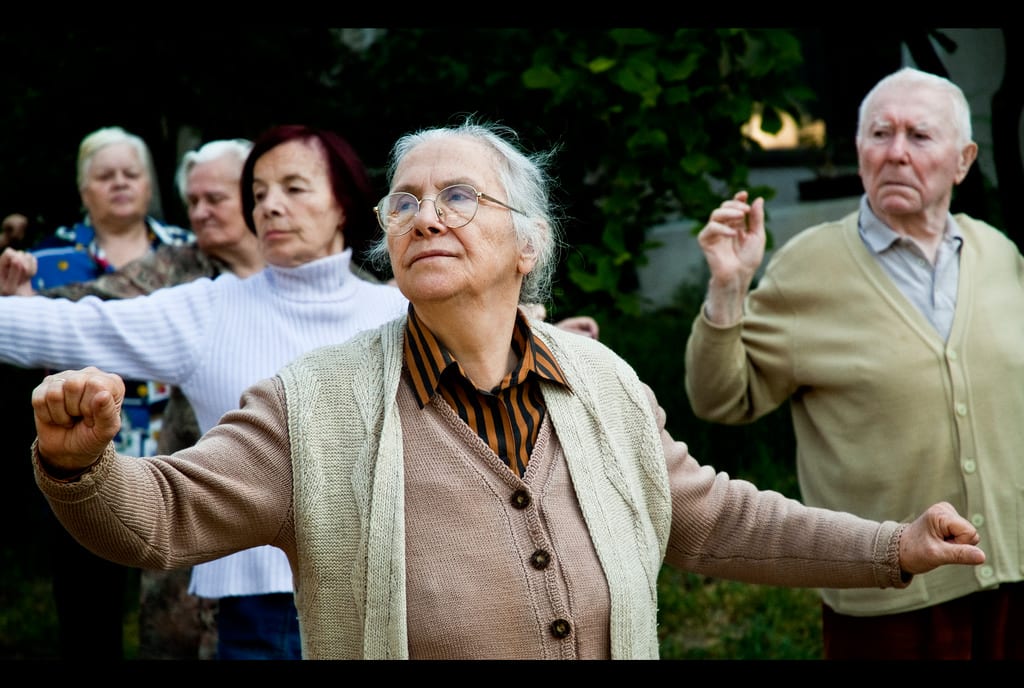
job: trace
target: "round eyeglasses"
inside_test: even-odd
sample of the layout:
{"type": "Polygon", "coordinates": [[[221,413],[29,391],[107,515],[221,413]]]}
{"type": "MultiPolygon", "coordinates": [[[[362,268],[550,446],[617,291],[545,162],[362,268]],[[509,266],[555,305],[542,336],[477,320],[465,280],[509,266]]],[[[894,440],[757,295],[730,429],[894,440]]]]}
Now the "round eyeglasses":
{"type": "Polygon", "coordinates": [[[386,234],[398,237],[409,232],[422,203],[430,200],[433,204],[438,220],[450,229],[458,229],[473,221],[481,199],[497,204],[514,212],[523,213],[503,202],[479,191],[469,184],[456,184],[443,189],[433,198],[417,199],[413,194],[405,192],[392,193],[382,198],[374,209],[379,224],[386,234]]]}

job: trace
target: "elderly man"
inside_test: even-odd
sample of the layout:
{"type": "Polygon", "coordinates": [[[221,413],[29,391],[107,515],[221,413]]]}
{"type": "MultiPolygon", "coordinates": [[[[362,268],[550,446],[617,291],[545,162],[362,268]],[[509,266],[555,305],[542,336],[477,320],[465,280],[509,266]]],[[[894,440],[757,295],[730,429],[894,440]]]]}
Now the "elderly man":
{"type": "Polygon", "coordinates": [[[32,457],[39,486],[66,527],[103,557],[153,567],[192,563],[264,543],[286,552],[295,573],[304,658],[652,658],[658,655],[656,579],[663,562],[706,574],[776,585],[906,587],[915,575],[947,563],[983,563],[974,525],[940,502],[908,524],[815,509],[702,466],[664,430],[665,417],[652,393],[625,362],[599,342],[526,317],[519,304],[543,301],[552,274],[557,238],[541,163],[519,151],[503,128],[465,121],[461,126],[420,131],[398,140],[389,166],[390,192],[375,208],[384,234],[374,250],[388,259],[409,305],[405,314],[346,343],[313,350],[245,391],[240,409],[228,413],[191,449],[142,461],[120,456],[111,448],[123,386],[116,376],[91,368],[50,375],[32,394],[38,434],[32,457]]]}
{"type": "Polygon", "coordinates": [[[976,158],[968,106],[961,89],[945,79],[907,67],[881,80],[862,101],[856,142],[864,193],[858,213],[801,232],[776,251],[756,289],[748,291],[765,246],[763,201],[741,192],[714,211],[698,238],[712,272],[706,300],[688,341],[686,389],[698,417],[731,424],[752,422],[790,399],[797,444],[797,465],[802,497],[807,504],[851,512],[871,519],[901,519],[938,500],[949,501],[977,527],[988,550],[984,567],[945,567],[922,576],[919,584],[900,590],[822,590],[824,650],[827,658],[1024,658],[1024,542],[1021,538],[1024,426],[1024,262],[1016,246],[994,227],[949,210],[952,193],[976,158]]]}

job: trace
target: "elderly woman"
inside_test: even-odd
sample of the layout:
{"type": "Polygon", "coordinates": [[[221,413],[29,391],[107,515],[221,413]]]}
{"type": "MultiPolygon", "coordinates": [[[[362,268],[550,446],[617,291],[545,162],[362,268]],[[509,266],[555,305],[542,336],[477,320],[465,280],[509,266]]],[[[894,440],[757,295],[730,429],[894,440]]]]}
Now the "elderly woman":
{"type": "MultiPolygon", "coordinates": [[[[77,183],[85,214],[82,220],[70,226],[61,226],[26,252],[6,250],[0,256],[0,287],[3,293],[30,294],[47,289],[50,296],[69,296],[71,284],[91,281],[112,273],[129,264],[163,250],[173,250],[193,245],[197,239],[191,231],[162,223],[148,215],[154,192],[153,165],[149,148],[141,138],[118,127],[105,127],[88,134],[80,143],[77,162],[77,183]]],[[[163,383],[140,381],[129,384],[130,400],[125,404],[129,427],[123,427],[118,439],[121,451],[138,455],[155,451],[160,416],[167,399],[167,388],[163,383]]]]}
{"type": "MultiPolygon", "coordinates": [[[[87,134],[79,144],[76,171],[77,185],[85,216],[74,224],[59,227],[25,253],[8,247],[0,257],[0,282],[5,281],[11,265],[19,261],[30,263],[33,276],[19,291],[30,293],[35,289],[54,288],[78,281],[95,279],[162,248],[188,246],[196,239],[190,231],[160,222],[148,214],[153,199],[155,182],[150,151],[145,141],[119,127],[104,127],[87,134]]],[[[53,590],[62,656],[68,658],[86,654],[120,659],[123,655],[124,600],[129,571],[94,556],[75,541],[51,518],[53,590]]],[[[143,375],[127,384],[128,396],[124,406],[126,420],[116,440],[120,451],[135,455],[155,452],[161,414],[167,401],[167,386],[143,375]]],[[[3,375],[7,383],[4,394],[26,394],[43,376],[43,371],[35,371],[34,379],[26,380],[27,372],[3,375]]],[[[8,442],[30,442],[27,432],[23,439],[8,436],[8,442]]],[[[73,345],[74,337],[63,336],[73,345]]]]}
{"type": "Polygon", "coordinates": [[[123,458],[110,446],[123,387],[118,377],[93,367],[51,375],[32,394],[38,434],[32,457],[38,484],[63,523],[100,555],[139,566],[176,566],[259,545],[274,545],[287,553],[295,574],[303,653],[306,658],[657,658],[656,581],[662,562],[705,574],[773,585],[894,588],[910,584],[913,575],[946,563],[975,564],[985,560],[974,527],[946,504],[936,504],[910,524],[868,521],[849,514],[811,508],[700,465],[664,428],[665,414],[632,369],[603,344],[525,317],[519,303],[540,300],[547,289],[557,245],[541,163],[522,154],[497,127],[471,123],[420,132],[398,140],[390,170],[390,192],[376,206],[386,252],[399,286],[410,302],[407,314],[342,344],[313,350],[246,391],[241,408],[229,413],[191,449],[143,461],[123,458]]]}
{"type": "MultiPolygon", "coordinates": [[[[321,345],[337,343],[403,314],[408,304],[397,288],[360,279],[353,270],[352,257],[377,231],[372,212],[373,190],[363,165],[349,143],[334,133],[297,125],[272,128],[255,141],[239,172],[241,212],[236,212],[256,237],[267,267],[244,279],[227,272],[214,279],[202,278],[133,298],[101,301],[89,297],[74,302],[37,296],[0,297],[0,360],[22,366],[75,367],[94,363],[128,376],[154,376],[180,388],[194,408],[200,431],[205,432],[238,403],[242,391],[300,354],[321,345]]],[[[203,563],[193,569],[190,593],[220,602],[217,621],[219,658],[298,659],[300,652],[291,567],[283,552],[276,547],[259,547],[225,557],[227,550],[208,551],[203,563]]],[[[199,562],[179,560],[168,565],[142,568],[182,568],[199,562]]]]}
{"type": "Polygon", "coordinates": [[[105,127],[88,134],[80,144],[77,165],[77,183],[85,215],[79,223],[59,228],[32,248],[39,265],[31,284],[38,291],[51,286],[93,279],[101,274],[115,270],[162,244],[190,244],[196,239],[190,231],[161,223],[148,214],[154,191],[152,158],[148,147],[141,138],[118,127],[105,127]]]}
{"type": "MultiPolygon", "coordinates": [[[[250,231],[243,217],[240,183],[243,168],[253,144],[245,139],[214,140],[184,154],[177,170],[175,182],[197,240],[191,244],[161,244],[155,250],[93,280],[50,287],[39,292],[46,296],[78,299],[91,294],[103,299],[129,298],[202,277],[214,278],[227,271],[243,278],[260,271],[265,265],[256,235],[250,231]]],[[[200,599],[187,593],[191,570],[187,568],[169,571],[142,570],[140,584],[139,631],[139,657],[143,659],[191,659],[214,656],[217,636],[212,631],[216,608],[214,601],[200,599]]],[[[193,410],[178,387],[172,387],[161,417],[156,451],[166,454],[194,443],[200,434],[193,410]]],[[[31,252],[9,251],[0,256],[0,293],[32,294],[31,279],[36,271],[36,260],[31,252]]]]}

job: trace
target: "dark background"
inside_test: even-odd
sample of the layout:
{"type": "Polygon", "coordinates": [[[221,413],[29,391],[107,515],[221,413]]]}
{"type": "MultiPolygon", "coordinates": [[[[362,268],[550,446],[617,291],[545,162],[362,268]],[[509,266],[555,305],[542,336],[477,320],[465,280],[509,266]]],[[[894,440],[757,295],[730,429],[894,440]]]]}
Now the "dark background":
{"type": "MultiPolygon", "coordinates": [[[[422,126],[445,123],[460,113],[478,112],[518,129],[528,149],[562,145],[555,173],[572,189],[586,176],[585,151],[602,145],[583,120],[569,121],[543,115],[547,92],[524,89],[520,80],[545,32],[527,28],[393,28],[386,31],[283,26],[187,27],[172,25],[130,30],[120,26],[6,28],[0,31],[0,48],[7,64],[0,74],[0,214],[26,212],[37,236],[80,217],[81,209],[75,182],[77,146],[84,135],[99,127],[117,124],[146,139],[155,158],[164,220],[187,226],[187,220],[173,184],[173,172],[182,152],[213,138],[254,137],[269,126],[292,121],[327,127],[349,137],[384,193],[383,168],[389,146],[398,135],[422,126]]],[[[815,97],[804,105],[810,114],[825,119],[828,133],[825,150],[778,156],[751,154],[751,164],[855,165],[853,137],[859,100],[880,77],[900,67],[905,46],[920,67],[944,74],[943,60],[961,49],[939,30],[920,28],[792,28],[804,52],[800,75],[815,97]]],[[[1003,29],[1007,45],[1006,76],[992,109],[998,159],[999,189],[1008,196],[1019,192],[1021,168],[1017,130],[1024,93],[1020,83],[1020,31],[1003,29]]],[[[1,512],[17,523],[25,500],[37,500],[22,454],[34,435],[25,389],[31,374],[0,367],[10,394],[0,394],[0,432],[21,480],[1,512]]],[[[1002,222],[996,191],[985,187],[977,164],[956,195],[954,210],[965,210],[1002,228],[1021,243],[1015,215],[1002,222]]],[[[578,293],[567,292],[561,312],[585,312],[590,304],[578,293]]],[[[587,226],[568,229],[582,241],[597,234],[587,226]]],[[[688,417],[689,410],[681,398],[668,417],[688,417]]],[[[815,193],[827,195],[835,180],[822,180],[815,193]]],[[[579,35],[598,37],[601,29],[579,28],[579,35]]],[[[638,349],[636,360],[657,360],[657,356],[638,349]]],[[[31,528],[13,532],[12,537],[31,536],[31,528]]],[[[609,325],[606,339],[614,342],[617,332],[609,325]]],[[[623,340],[622,352],[638,346],[623,340]]]]}
{"type": "MultiPolygon", "coordinates": [[[[0,28],[0,48],[6,64],[0,75],[0,216],[19,211],[30,216],[36,237],[81,217],[75,180],[77,147],[83,136],[101,126],[119,125],[147,140],[156,161],[163,219],[187,227],[187,220],[173,184],[173,172],[181,153],[213,138],[253,138],[273,124],[304,123],[339,131],[354,144],[384,194],[383,167],[390,144],[402,133],[424,126],[447,123],[460,113],[476,112],[507,123],[521,133],[527,148],[564,147],[554,171],[570,189],[583,185],[586,151],[603,145],[583,120],[544,115],[546,92],[523,89],[521,79],[544,32],[520,28],[390,29],[384,33],[314,27],[37,27],[0,28]]],[[[905,47],[920,67],[944,74],[943,59],[961,49],[935,30],[920,28],[795,28],[805,58],[799,74],[816,97],[804,106],[827,123],[826,150],[777,155],[751,153],[751,165],[855,166],[853,139],[859,100],[880,77],[900,67],[905,47]]],[[[792,485],[792,437],[786,408],[748,428],[728,428],[701,423],[692,417],[681,390],[681,348],[701,295],[695,290],[674,306],[645,318],[601,319],[602,339],[635,366],[643,379],[653,380],[675,436],[686,439],[696,457],[739,475],[774,462],[782,485],[792,485]]],[[[0,435],[9,474],[13,476],[0,512],[8,526],[1,563],[9,575],[19,575],[30,557],[40,553],[39,515],[47,508],[33,482],[26,451],[35,434],[27,394],[40,373],[0,366],[0,435]]],[[[1022,189],[1019,129],[1022,102],[1020,30],[1003,29],[1008,51],[1004,82],[993,102],[992,125],[999,187],[987,188],[977,165],[955,196],[954,208],[993,222],[1020,244],[1024,230],[1010,213],[1003,222],[1000,194],[1011,197],[1022,189]]],[[[849,181],[823,179],[801,191],[814,196],[849,195],[849,181]]],[[[578,293],[568,292],[561,312],[585,312],[590,304],[578,293]]],[[[589,227],[575,227],[567,233],[581,241],[596,233],[589,227]]],[[[570,215],[585,216],[584,210],[570,208],[570,215]]]]}
{"type": "MultiPolygon", "coordinates": [[[[388,147],[397,136],[413,128],[446,122],[459,113],[479,112],[511,124],[533,148],[563,141],[570,152],[580,122],[538,121],[545,93],[523,89],[518,75],[529,66],[536,32],[529,29],[459,29],[457,41],[444,29],[393,29],[375,34],[355,29],[256,26],[197,28],[173,26],[128,30],[123,27],[24,27],[0,30],[0,46],[7,66],[0,72],[0,213],[24,212],[34,220],[33,230],[42,233],[81,214],[74,174],[78,142],[95,128],[117,124],[145,138],[154,153],[165,220],[188,224],[173,186],[173,171],[181,154],[198,143],[217,138],[252,137],[275,123],[300,122],[336,129],[351,140],[379,181],[388,147]],[[468,80],[453,90],[444,81],[455,72],[468,80]]],[[[858,102],[876,80],[901,65],[901,48],[906,45],[920,66],[943,74],[943,63],[926,36],[943,36],[938,30],[918,28],[872,28],[792,28],[804,47],[803,78],[817,96],[806,108],[827,122],[826,160],[840,165],[853,163],[853,138],[858,102]]],[[[1024,94],[1016,74],[1018,43],[1014,29],[1004,29],[1007,39],[1007,81],[992,119],[1008,144],[1016,140],[1016,121],[1000,114],[1019,110],[1024,94]]],[[[1019,146],[1005,145],[995,150],[1019,161],[1019,146]]],[[[578,174],[569,158],[558,164],[561,176],[578,174]]],[[[940,51],[952,56],[960,48],[946,39],[940,51]]],[[[1000,170],[1000,179],[1009,174],[1012,163],[1000,170]]]]}

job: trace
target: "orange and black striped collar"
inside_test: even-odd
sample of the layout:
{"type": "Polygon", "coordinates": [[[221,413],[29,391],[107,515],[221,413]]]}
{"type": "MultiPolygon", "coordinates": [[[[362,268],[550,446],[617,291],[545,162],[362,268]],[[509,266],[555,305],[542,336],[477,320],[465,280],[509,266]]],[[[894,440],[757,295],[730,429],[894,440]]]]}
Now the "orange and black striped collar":
{"type": "MultiPolygon", "coordinates": [[[[411,376],[414,392],[422,409],[439,390],[442,375],[447,368],[454,365],[462,376],[467,377],[458,362],[448,350],[444,348],[434,335],[416,316],[414,308],[411,303],[409,307],[404,348],[405,361],[411,376]]],[[[520,359],[519,364],[502,386],[520,383],[530,374],[569,387],[561,369],[550,350],[532,331],[524,315],[517,309],[516,322],[513,332],[511,346],[520,359]]]]}

